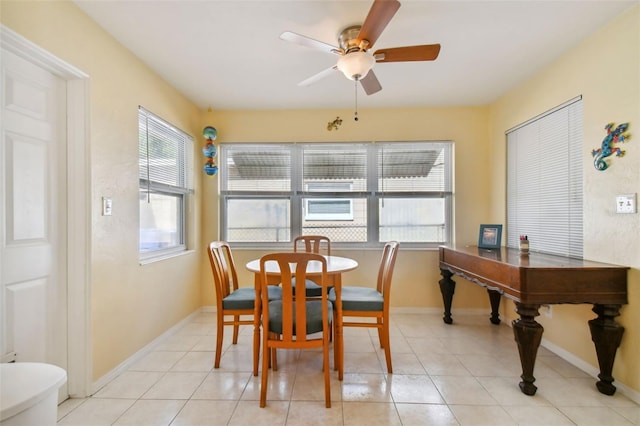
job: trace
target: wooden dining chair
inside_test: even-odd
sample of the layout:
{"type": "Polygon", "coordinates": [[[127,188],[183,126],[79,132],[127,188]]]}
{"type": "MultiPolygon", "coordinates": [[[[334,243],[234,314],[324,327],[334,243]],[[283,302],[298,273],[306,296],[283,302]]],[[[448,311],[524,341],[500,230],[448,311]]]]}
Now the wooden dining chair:
{"type": "MultiPolygon", "coordinates": [[[[239,283],[231,249],[227,242],[219,241],[209,243],[208,252],[213,274],[216,296],[217,330],[215,359],[213,368],[219,368],[220,364],[225,325],[233,325],[233,331],[232,343],[237,344],[240,324],[254,326],[254,330],[259,330],[259,324],[257,324],[256,309],[255,303],[257,295],[255,287],[239,287],[239,283]],[[231,319],[225,320],[230,315],[231,319]]],[[[258,376],[258,371],[260,348],[260,333],[254,333],[253,350],[253,375],[258,376]]],[[[273,300],[281,298],[282,292],[280,287],[269,285],[268,290],[268,299],[273,300]]]]}
{"type": "MultiPolygon", "coordinates": [[[[331,255],[331,242],[328,237],[319,235],[302,235],[294,238],[293,248],[294,252],[302,252],[331,255]]],[[[305,288],[307,297],[319,297],[321,293],[321,286],[311,279],[306,279],[305,284],[305,288]]],[[[295,279],[294,281],[294,290],[296,286],[295,279]]]]}
{"type": "Polygon", "coordinates": [[[380,345],[384,349],[388,373],[393,374],[391,356],[389,329],[389,317],[391,282],[399,245],[395,240],[385,244],[379,266],[376,287],[350,286],[337,286],[329,292],[329,300],[334,304],[335,338],[334,345],[339,346],[333,349],[337,355],[335,363],[339,373],[339,379],[343,380],[344,368],[344,348],[343,327],[372,327],[377,329],[380,345]],[[344,321],[345,317],[349,317],[349,321],[344,321]],[[374,318],[375,322],[370,321],[369,318],[374,318]]]}
{"type": "Polygon", "coordinates": [[[273,371],[277,371],[277,363],[276,354],[278,349],[299,349],[322,348],[325,392],[325,406],[331,408],[329,352],[329,333],[333,316],[332,305],[328,300],[328,291],[325,284],[327,280],[327,263],[323,256],[313,253],[275,253],[263,256],[260,260],[260,279],[262,290],[262,323],[263,327],[262,340],[262,372],[260,390],[260,407],[265,407],[270,363],[273,371]],[[295,277],[300,283],[306,279],[307,264],[312,261],[321,263],[322,271],[320,282],[321,292],[320,298],[309,298],[305,295],[295,295],[291,280],[295,277]],[[269,262],[277,262],[281,276],[282,299],[269,301],[266,294],[267,275],[265,266],[269,262]]]}

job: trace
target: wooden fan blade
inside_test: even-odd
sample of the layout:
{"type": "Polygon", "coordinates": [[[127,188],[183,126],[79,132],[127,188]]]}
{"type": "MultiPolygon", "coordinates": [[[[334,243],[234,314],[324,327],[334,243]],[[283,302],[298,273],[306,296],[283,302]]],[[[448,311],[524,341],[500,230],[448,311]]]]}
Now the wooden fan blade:
{"type": "Polygon", "coordinates": [[[337,70],[337,65],[332,66],[334,67],[328,68],[298,83],[298,86],[308,86],[323,78],[324,78],[331,74],[336,70],[337,70]]]}
{"type": "Polygon", "coordinates": [[[367,74],[363,79],[359,80],[363,88],[367,95],[371,95],[381,90],[382,88],[372,69],[367,74]]]}
{"type": "Polygon", "coordinates": [[[341,55],[342,53],[341,49],[337,47],[324,42],[313,39],[309,37],[305,36],[292,32],[287,31],[280,34],[280,39],[314,49],[324,51],[329,53],[341,55]]]}
{"type": "Polygon", "coordinates": [[[383,49],[377,50],[373,55],[377,62],[394,62],[417,61],[430,61],[435,60],[438,56],[441,48],[440,44],[432,44],[430,45],[422,45],[383,49]]]}
{"type": "Polygon", "coordinates": [[[375,0],[363,24],[358,36],[358,45],[363,39],[368,41],[367,49],[371,48],[375,43],[392,18],[400,7],[400,2],[396,0],[375,0]]]}

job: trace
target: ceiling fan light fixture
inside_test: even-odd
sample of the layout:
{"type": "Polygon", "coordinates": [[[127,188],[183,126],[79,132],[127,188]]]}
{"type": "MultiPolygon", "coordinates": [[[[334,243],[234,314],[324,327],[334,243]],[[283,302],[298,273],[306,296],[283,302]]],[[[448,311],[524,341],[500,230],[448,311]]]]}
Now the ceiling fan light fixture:
{"type": "Polygon", "coordinates": [[[362,51],[358,51],[345,54],[338,59],[337,68],[348,78],[352,80],[362,80],[372,68],[375,63],[375,59],[371,54],[362,51]]]}

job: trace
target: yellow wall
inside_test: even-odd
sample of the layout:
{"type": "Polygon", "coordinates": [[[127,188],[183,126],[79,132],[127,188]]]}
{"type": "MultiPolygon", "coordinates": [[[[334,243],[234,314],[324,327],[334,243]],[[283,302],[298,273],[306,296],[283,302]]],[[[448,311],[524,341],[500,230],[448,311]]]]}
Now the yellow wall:
{"type": "Polygon", "coordinates": [[[159,77],[70,2],[3,1],[0,7],[2,24],[86,73],[90,76],[90,132],[92,207],[92,279],[91,286],[92,304],[93,376],[96,381],[199,307],[201,303],[200,280],[201,239],[199,225],[201,208],[198,200],[191,205],[191,245],[199,250],[192,254],[143,266],[138,262],[138,105],[143,106],[191,134],[199,141],[201,113],[194,105],[159,77]],[[101,216],[101,196],[110,196],[113,200],[113,217],[101,216]]]}
{"type": "MultiPolygon", "coordinates": [[[[492,105],[490,118],[492,162],[492,218],[504,222],[505,213],[505,131],[514,126],[578,95],[583,95],[584,117],[584,258],[630,266],[628,277],[629,304],[623,307],[618,321],[626,330],[617,356],[613,374],[617,381],[640,392],[640,302],[640,214],[626,215],[615,214],[615,198],[617,194],[638,193],[640,180],[640,6],[637,6],[584,41],[569,53],[539,72],[531,79],[503,96],[492,105]],[[622,148],[627,150],[625,157],[612,159],[606,172],[594,169],[591,150],[598,147],[606,134],[604,127],[608,122],[630,122],[631,140],[622,148]]],[[[595,317],[587,305],[577,306],[553,306],[552,319],[537,317],[545,329],[543,338],[597,368],[598,364],[586,321],[595,317]]],[[[513,305],[507,305],[504,313],[514,318],[513,305]]]]}

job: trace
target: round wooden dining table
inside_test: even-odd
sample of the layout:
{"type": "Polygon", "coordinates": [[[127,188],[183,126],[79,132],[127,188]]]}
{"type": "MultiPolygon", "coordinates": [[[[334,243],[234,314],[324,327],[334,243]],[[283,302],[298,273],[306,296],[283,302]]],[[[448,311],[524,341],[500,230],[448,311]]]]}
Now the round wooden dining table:
{"type": "MultiPolygon", "coordinates": [[[[357,261],[349,258],[337,256],[324,256],[327,261],[327,274],[329,278],[329,285],[334,286],[341,282],[341,275],[342,273],[356,269],[358,265],[357,261]]],[[[279,283],[280,277],[280,271],[276,262],[267,262],[265,266],[267,274],[267,278],[270,284],[275,284],[279,283]]],[[[259,285],[260,259],[256,259],[249,261],[246,265],[246,269],[254,273],[255,280],[255,284],[259,285]]],[[[311,280],[315,276],[321,275],[321,267],[319,262],[312,261],[308,263],[307,274],[311,280]]]]}

